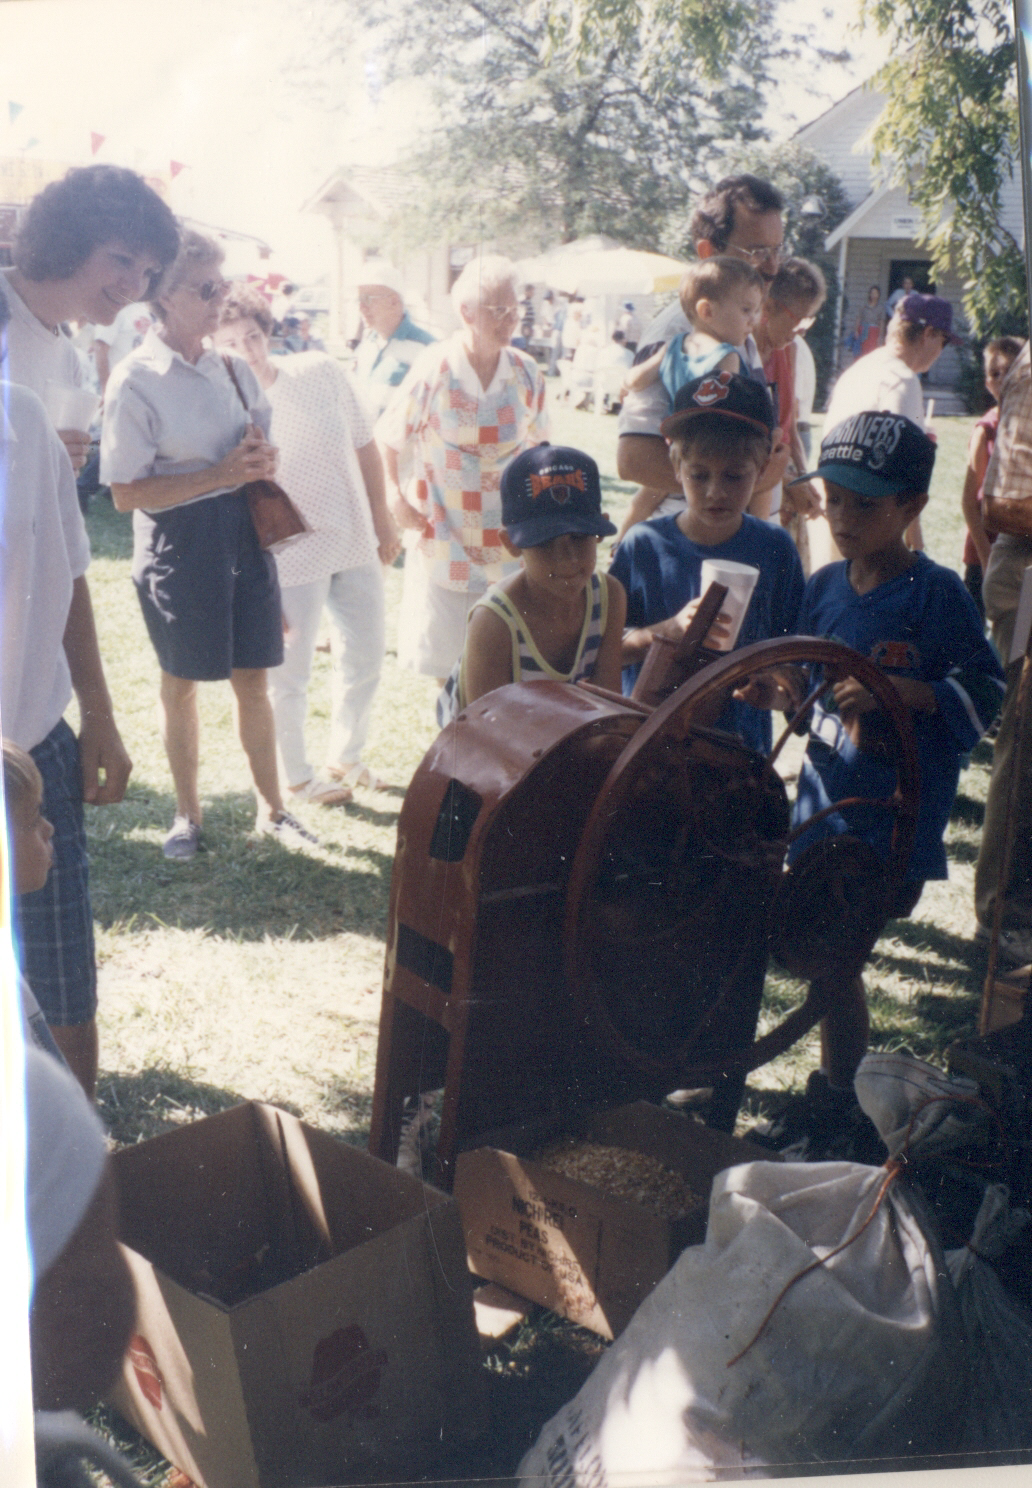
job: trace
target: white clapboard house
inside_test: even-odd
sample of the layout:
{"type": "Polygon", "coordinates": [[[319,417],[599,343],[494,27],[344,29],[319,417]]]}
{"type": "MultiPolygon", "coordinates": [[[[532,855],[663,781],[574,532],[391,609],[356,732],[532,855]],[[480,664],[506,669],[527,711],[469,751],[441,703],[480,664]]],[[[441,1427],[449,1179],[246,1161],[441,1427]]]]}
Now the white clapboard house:
{"type": "MultiPolygon", "coordinates": [[[[921,219],[902,188],[879,185],[872,166],[871,136],[886,100],[872,84],[861,85],[796,134],[796,142],[818,155],[839,176],[854,208],[825,241],[829,252],[837,251],[841,289],[838,320],[842,335],[849,336],[872,284],[880,288],[883,304],[909,273],[917,289],[936,292],[953,303],[956,328],[963,334],[962,283],[953,273],[933,279],[929,254],[914,241],[921,219]]],[[[949,347],[928,374],[927,390],[941,413],[963,410],[951,393],[959,378],[959,355],[949,347]]],[[[1020,178],[1014,177],[1003,194],[1003,225],[1022,243],[1024,236],[1020,178]]]]}

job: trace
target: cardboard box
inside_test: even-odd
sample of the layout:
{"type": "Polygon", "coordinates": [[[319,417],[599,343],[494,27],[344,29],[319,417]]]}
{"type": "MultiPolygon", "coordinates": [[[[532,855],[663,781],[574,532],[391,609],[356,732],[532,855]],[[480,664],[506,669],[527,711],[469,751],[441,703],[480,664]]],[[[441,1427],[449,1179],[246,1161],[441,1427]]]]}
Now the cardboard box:
{"type": "Polygon", "coordinates": [[[458,1210],[452,1198],[273,1107],[251,1102],[115,1153],[123,1246],[136,1286],[138,1311],[134,1338],[111,1402],[168,1458],[201,1488],[278,1488],[416,1476],[432,1467],[437,1453],[482,1430],[480,1352],[458,1210]]]}
{"type": "Polygon", "coordinates": [[[495,1281],[610,1339],[617,1336],[686,1246],[703,1242],[713,1176],[731,1165],[772,1158],[769,1152],[647,1103],[640,1102],[588,1117],[572,1133],[591,1141],[648,1154],[680,1174],[702,1201],[683,1218],[674,1221],[547,1169],[526,1156],[567,1129],[522,1128],[506,1133],[505,1148],[483,1147],[459,1154],[454,1190],[461,1214],[470,1268],[480,1277],[495,1281]]]}

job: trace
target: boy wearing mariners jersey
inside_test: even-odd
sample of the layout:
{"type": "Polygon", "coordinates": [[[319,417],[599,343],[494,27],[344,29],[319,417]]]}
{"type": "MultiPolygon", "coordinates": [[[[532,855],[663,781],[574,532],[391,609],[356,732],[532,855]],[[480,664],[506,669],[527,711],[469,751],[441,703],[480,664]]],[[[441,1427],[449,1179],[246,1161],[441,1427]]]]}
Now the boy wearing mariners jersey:
{"type": "MultiPolygon", "coordinates": [[[[926,505],[936,445],[915,423],[898,414],[864,411],[839,424],[823,439],[817,475],[824,481],[828,522],[844,561],[821,568],[807,584],[799,616],[798,633],[841,641],[880,665],[912,713],[920,773],[920,791],[916,838],[906,878],[889,910],[892,917],[906,917],[915,908],[926,880],[948,877],[943,839],[957,787],[961,762],[995,717],[1003,695],[1003,674],[973,602],[958,575],[905,546],[904,533],[926,505]]],[[[872,695],[853,678],[834,683],[814,709],[797,797],[797,826],[834,803],[855,797],[878,800],[893,796],[896,768],[864,746],[877,729],[879,711],[872,695]]],[[[822,1070],[810,1077],[806,1137],[821,1143],[855,1104],[852,1078],[868,1044],[869,1023],[862,979],[857,976],[822,1024],[822,1070]]],[[[830,815],[795,842],[793,858],[817,838],[847,831],[867,841],[884,861],[888,858],[893,817],[890,811],[860,805],[830,815]]]]}

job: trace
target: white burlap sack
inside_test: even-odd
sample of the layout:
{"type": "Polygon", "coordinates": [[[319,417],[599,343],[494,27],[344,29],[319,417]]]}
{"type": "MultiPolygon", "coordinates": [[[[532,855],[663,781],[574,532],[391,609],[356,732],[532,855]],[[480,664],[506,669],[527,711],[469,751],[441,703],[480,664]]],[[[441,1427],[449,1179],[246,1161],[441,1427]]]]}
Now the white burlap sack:
{"type": "Polygon", "coordinates": [[[947,1449],[965,1381],[966,1362],[954,1292],[935,1242],[925,1234],[910,1198],[895,1181],[860,1239],[790,1288],[753,1346],[729,1368],[729,1361],[749,1344],[784,1286],[802,1270],[834,1250],[870,1216],[887,1170],[846,1163],[790,1164],[772,1162],[742,1165],[719,1174],[713,1185],[705,1245],[689,1248],[642,1306],[575,1398],[548,1423],[518,1471],[522,1482],[576,1488],[677,1484],[729,1475],[764,1476],[764,1465],[837,1461],[947,1449]]]}
{"type": "Polygon", "coordinates": [[[990,1112],[969,1102],[979,1097],[978,1083],[964,1076],[952,1076],[906,1053],[871,1053],[862,1060],[854,1081],[858,1102],[878,1130],[892,1157],[901,1151],[905,1143],[909,1154],[924,1158],[971,1144],[992,1132],[994,1125],[990,1112]]]}

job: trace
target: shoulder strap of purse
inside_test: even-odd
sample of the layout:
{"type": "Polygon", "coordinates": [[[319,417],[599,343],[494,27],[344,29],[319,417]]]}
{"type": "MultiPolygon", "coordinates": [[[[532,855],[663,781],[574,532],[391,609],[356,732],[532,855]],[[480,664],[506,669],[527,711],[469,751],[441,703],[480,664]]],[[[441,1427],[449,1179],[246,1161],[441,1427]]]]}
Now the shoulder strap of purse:
{"type": "Polygon", "coordinates": [[[229,376],[244,407],[246,413],[250,413],[249,406],[242,390],[234,368],[232,358],[224,354],[222,359],[229,376]]]}

